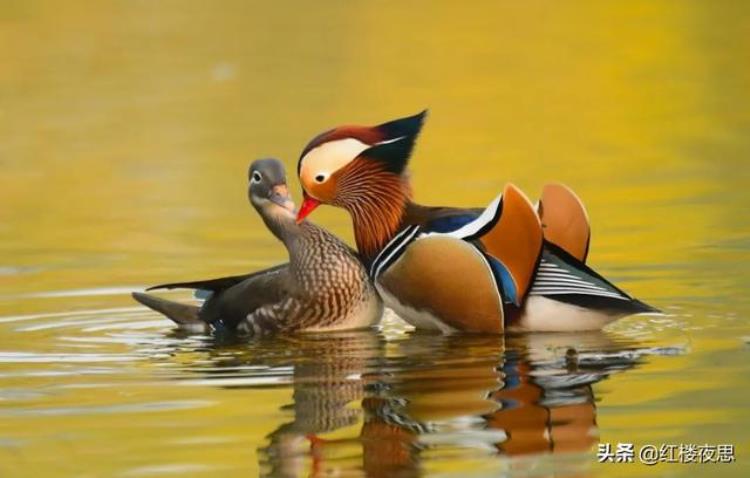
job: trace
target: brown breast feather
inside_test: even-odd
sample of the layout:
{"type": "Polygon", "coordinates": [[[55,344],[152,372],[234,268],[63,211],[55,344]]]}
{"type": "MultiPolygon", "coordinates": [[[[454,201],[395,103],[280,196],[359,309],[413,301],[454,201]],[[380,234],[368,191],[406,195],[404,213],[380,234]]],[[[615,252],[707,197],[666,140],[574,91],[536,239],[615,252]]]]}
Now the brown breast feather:
{"type": "Polygon", "coordinates": [[[451,327],[461,331],[493,333],[501,333],[503,329],[503,306],[492,275],[480,252],[472,245],[462,240],[443,236],[432,236],[414,241],[403,254],[380,278],[382,285],[394,294],[403,305],[432,314],[451,327]]]}

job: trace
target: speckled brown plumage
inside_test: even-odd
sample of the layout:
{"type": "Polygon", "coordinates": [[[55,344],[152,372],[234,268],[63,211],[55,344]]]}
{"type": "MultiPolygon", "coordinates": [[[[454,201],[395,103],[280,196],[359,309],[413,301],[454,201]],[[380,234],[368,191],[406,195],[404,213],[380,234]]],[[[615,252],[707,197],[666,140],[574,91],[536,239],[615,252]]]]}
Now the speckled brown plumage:
{"type": "Polygon", "coordinates": [[[216,328],[235,330],[252,335],[309,331],[327,331],[363,328],[377,323],[382,313],[382,303],[357,253],[329,232],[307,221],[297,224],[293,204],[289,198],[282,164],[276,160],[258,160],[250,167],[249,199],[270,231],[283,243],[289,254],[289,263],[244,276],[234,276],[213,280],[167,284],[150,288],[192,288],[209,290],[209,297],[202,307],[172,302],[142,293],[133,293],[134,298],[145,305],[164,314],[185,329],[209,330],[216,328]]]}
{"type": "Polygon", "coordinates": [[[264,305],[252,312],[239,325],[239,329],[253,333],[290,332],[305,330],[326,330],[349,322],[356,322],[359,311],[369,309],[376,301],[376,293],[357,254],[332,234],[307,221],[297,226],[291,219],[278,225],[282,230],[282,238],[290,253],[290,266],[286,272],[286,295],[282,300],[264,305]]]}

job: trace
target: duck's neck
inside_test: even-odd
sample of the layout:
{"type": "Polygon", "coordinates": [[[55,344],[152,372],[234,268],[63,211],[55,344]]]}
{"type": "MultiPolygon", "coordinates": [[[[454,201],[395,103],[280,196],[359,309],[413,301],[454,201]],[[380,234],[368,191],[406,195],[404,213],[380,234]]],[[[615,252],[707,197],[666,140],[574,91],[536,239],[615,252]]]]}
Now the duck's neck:
{"type": "Polygon", "coordinates": [[[311,273],[310,267],[311,263],[309,259],[311,254],[319,254],[322,249],[318,248],[320,238],[320,234],[314,234],[316,228],[313,224],[307,221],[297,224],[294,215],[282,210],[279,214],[261,214],[267,227],[284,245],[287,251],[292,271],[300,281],[303,276],[308,277],[311,273]]]}
{"type": "Polygon", "coordinates": [[[369,178],[365,184],[358,187],[356,193],[351,195],[352,200],[346,202],[345,206],[353,219],[354,234],[358,250],[364,262],[368,265],[398,232],[402,226],[407,207],[410,202],[411,190],[407,177],[384,173],[378,177],[369,178]]]}
{"type": "Polygon", "coordinates": [[[261,216],[269,231],[278,239],[288,247],[290,243],[294,240],[301,230],[300,226],[296,224],[294,215],[288,211],[276,206],[271,206],[264,209],[257,209],[261,216]]]}

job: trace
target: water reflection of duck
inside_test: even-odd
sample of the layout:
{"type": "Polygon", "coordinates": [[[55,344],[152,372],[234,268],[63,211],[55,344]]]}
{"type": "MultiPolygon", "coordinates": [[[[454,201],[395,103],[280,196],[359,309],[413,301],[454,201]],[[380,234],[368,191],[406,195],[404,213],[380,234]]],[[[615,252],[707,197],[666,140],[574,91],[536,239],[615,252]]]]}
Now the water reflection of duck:
{"type": "Polygon", "coordinates": [[[249,168],[249,200],[270,231],[284,244],[289,254],[290,263],[251,274],[204,281],[166,284],[150,288],[187,288],[207,291],[210,295],[202,307],[174,302],[142,293],[133,293],[133,297],[141,303],[163,314],[185,329],[209,330],[213,328],[235,329],[254,335],[283,332],[347,330],[372,326],[378,322],[382,314],[382,303],[355,251],[327,231],[309,222],[296,224],[294,206],[288,192],[283,164],[274,158],[254,161],[249,168]]]}
{"type": "MultiPolygon", "coordinates": [[[[601,333],[577,334],[539,334],[513,337],[411,335],[386,345],[382,338],[369,330],[329,336],[298,337],[285,347],[295,355],[276,354],[273,363],[293,366],[293,402],[281,409],[292,412],[294,417],[271,433],[260,453],[264,473],[270,476],[316,476],[362,469],[370,476],[408,475],[418,470],[428,449],[431,457],[464,448],[511,456],[539,453],[586,451],[597,441],[596,406],[592,385],[614,373],[632,368],[637,359],[633,344],[601,333]],[[362,423],[358,431],[343,431],[362,423]]],[[[259,363],[256,349],[229,358],[223,352],[212,365],[234,367],[242,363],[259,363]]]]}
{"type": "Polygon", "coordinates": [[[509,184],[498,198],[485,209],[423,206],[412,201],[411,187],[406,168],[427,112],[423,113],[374,126],[342,126],[320,134],[309,142],[300,156],[298,171],[305,198],[297,217],[302,219],[320,204],[328,204],[346,209],[352,217],[357,245],[386,304],[414,326],[422,329],[500,333],[507,327],[541,331],[567,331],[601,329],[606,324],[626,315],[656,310],[619,289],[585,264],[589,243],[588,218],[581,202],[569,189],[555,184],[545,188],[537,210],[519,189],[509,184]]]}
{"type": "MultiPolygon", "coordinates": [[[[266,476],[304,476],[308,465],[319,472],[331,465],[326,456],[326,451],[351,442],[323,439],[318,436],[358,424],[363,418],[363,409],[356,405],[367,398],[367,388],[378,389],[376,378],[384,356],[384,342],[381,336],[371,329],[320,334],[306,334],[291,336],[278,336],[262,341],[243,342],[232,336],[215,336],[211,347],[206,348],[208,359],[194,369],[208,382],[214,381],[220,387],[234,390],[258,387],[257,375],[259,368],[264,376],[272,375],[276,379],[289,379],[293,386],[292,402],[281,407],[283,414],[292,414],[292,419],[281,424],[268,437],[268,444],[260,449],[261,466],[266,476]]],[[[354,462],[343,467],[356,466],[354,462]]]]}
{"type": "Polygon", "coordinates": [[[434,346],[435,337],[416,336],[400,344],[399,371],[384,379],[397,406],[386,410],[385,421],[411,431],[416,448],[465,445],[512,455],[544,452],[587,451],[596,440],[596,410],[592,385],[614,372],[626,370],[634,365],[632,353],[618,358],[618,353],[634,346],[600,333],[581,334],[538,334],[508,337],[506,341],[450,336],[443,338],[439,346],[434,346]],[[605,353],[614,358],[603,365],[579,363],[579,354],[605,353]]]}
{"type": "Polygon", "coordinates": [[[365,398],[367,385],[374,383],[366,377],[375,370],[384,353],[383,344],[379,336],[370,331],[354,331],[323,336],[299,337],[285,340],[291,341],[301,359],[295,363],[293,374],[293,403],[283,409],[293,412],[293,420],[281,425],[268,436],[269,444],[261,450],[265,472],[268,476],[300,476],[309,474],[304,472],[306,463],[310,458],[313,475],[324,474],[328,467],[325,451],[336,446],[346,446],[349,440],[331,441],[320,439],[319,435],[354,425],[362,419],[362,410],[354,405],[365,398]]]}

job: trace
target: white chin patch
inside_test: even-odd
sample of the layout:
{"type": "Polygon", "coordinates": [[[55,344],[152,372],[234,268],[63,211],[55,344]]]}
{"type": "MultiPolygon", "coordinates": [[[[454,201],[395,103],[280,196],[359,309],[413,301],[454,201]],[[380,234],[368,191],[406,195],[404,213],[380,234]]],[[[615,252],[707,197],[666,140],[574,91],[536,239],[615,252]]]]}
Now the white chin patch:
{"type": "Polygon", "coordinates": [[[353,138],[347,138],[323,143],[310,151],[302,158],[301,165],[301,173],[311,177],[323,174],[327,179],[333,173],[341,168],[356,158],[361,153],[371,146],[353,138]]]}

